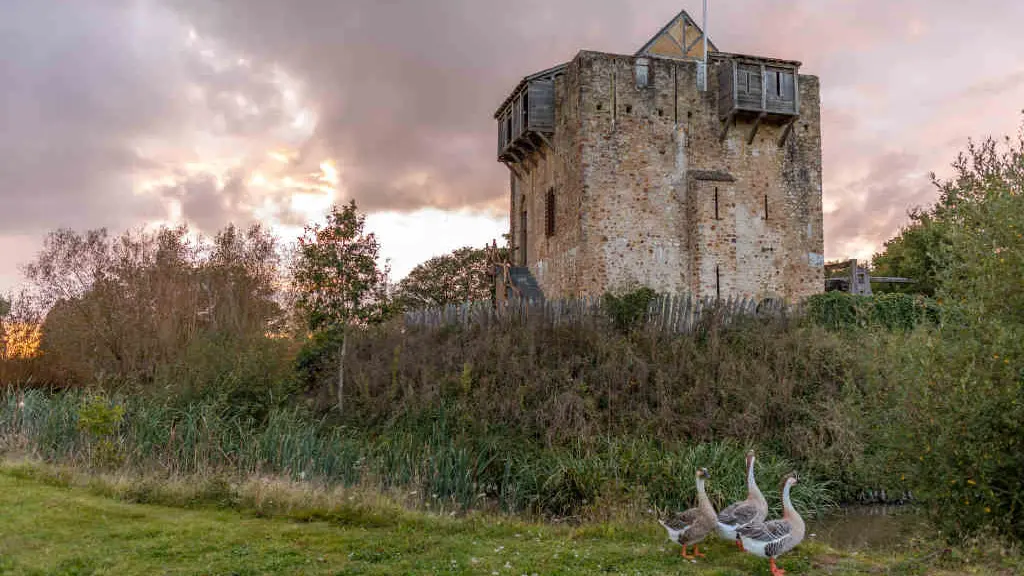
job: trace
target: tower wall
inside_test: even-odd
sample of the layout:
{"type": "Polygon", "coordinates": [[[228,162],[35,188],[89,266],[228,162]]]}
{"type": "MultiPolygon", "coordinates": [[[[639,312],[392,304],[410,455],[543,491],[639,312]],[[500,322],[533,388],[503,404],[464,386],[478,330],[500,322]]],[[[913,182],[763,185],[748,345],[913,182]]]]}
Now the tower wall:
{"type": "MultiPolygon", "coordinates": [[[[556,129],[551,146],[543,145],[525,162],[519,163],[510,204],[513,245],[520,257],[526,248],[526,262],[548,297],[617,292],[646,285],[662,292],[690,292],[700,296],[784,297],[793,301],[824,290],[819,90],[816,76],[799,75],[800,116],[780,146],[786,125],[768,120],[754,128],[754,119],[739,119],[723,133],[717,82],[710,81],[707,92],[697,90],[695,61],[581,52],[555,81],[556,129]],[[545,197],[550,189],[555,194],[555,235],[545,235],[545,197]],[[638,85],[638,65],[646,62],[646,85],[638,85]],[[527,212],[527,233],[523,235],[521,217],[523,206],[527,212]]],[[[727,60],[713,59],[707,76],[713,80],[727,60]]]]}
{"type": "Polygon", "coordinates": [[[581,272],[588,268],[589,254],[580,214],[585,210],[579,148],[580,116],[578,109],[578,67],[575,62],[569,65],[564,74],[555,78],[555,132],[548,142],[536,141],[536,150],[528,154],[513,173],[510,218],[514,263],[528,266],[545,294],[551,297],[580,295],[581,272]],[[548,218],[547,193],[552,191],[554,199],[554,234],[548,235],[547,224],[548,218]]]}

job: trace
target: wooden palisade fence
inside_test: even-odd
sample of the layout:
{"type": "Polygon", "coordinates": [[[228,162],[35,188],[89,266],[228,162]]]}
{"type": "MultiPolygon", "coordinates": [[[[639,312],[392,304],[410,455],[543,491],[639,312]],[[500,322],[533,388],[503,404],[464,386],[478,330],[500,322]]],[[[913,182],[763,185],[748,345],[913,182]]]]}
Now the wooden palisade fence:
{"type": "MultiPolygon", "coordinates": [[[[435,328],[473,325],[486,326],[502,323],[545,323],[551,325],[590,325],[609,321],[600,297],[587,296],[578,298],[536,301],[515,300],[496,306],[489,300],[467,302],[404,312],[405,325],[435,328]]],[[[792,305],[776,299],[731,298],[719,300],[712,298],[694,298],[688,295],[659,295],[650,301],[644,320],[647,329],[669,333],[691,333],[701,320],[712,316],[725,325],[740,317],[798,316],[802,311],[802,305],[792,305]]]]}

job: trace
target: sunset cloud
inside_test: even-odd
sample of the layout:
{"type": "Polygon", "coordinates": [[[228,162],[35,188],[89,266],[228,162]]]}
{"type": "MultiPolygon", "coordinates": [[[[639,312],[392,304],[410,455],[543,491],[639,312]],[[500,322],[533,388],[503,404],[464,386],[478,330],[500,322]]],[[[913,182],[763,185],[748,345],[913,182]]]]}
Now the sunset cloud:
{"type": "MultiPolygon", "coordinates": [[[[86,3],[18,0],[6,3],[0,27],[0,123],[0,291],[16,282],[15,265],[28,259],[46,231],[58,227],[122,229],[144,223],[185,221],[209,233],[228,223],[265,222],[292,236],[336,202],[352,199],[370,213],[398,276],[422,259],[465,243],[483,244],[506,229],[507,170],[494,160],[495,132],[491,113],[523,75],[571,59],[580,48],[631,54],[682,7],[700,20],[700,1],[654,0],[641,4],[607,0],[497,2],[490,0],[294,0],[104,0],[86,3]]],[[[1024,40],[1017,29],[1024,16],[1024,4],[1013,0],[982,0],[973,4],[943,0],[740,0],[722,4],[711,0],[710,33],[721,50],[797,59],[822,82],[826,257],[868,256],[906,220],[907,209],[936,198],[928,172],[943,174],[968,139],[1016,132],[1024,105],[1024,40]]]]}

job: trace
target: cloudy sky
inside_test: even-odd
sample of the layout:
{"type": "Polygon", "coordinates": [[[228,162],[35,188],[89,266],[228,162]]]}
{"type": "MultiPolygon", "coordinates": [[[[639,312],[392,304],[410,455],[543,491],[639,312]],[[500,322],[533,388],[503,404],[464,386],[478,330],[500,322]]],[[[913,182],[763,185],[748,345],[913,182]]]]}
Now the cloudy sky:
{"type": "MultiPolygon", "coordinates": [[[[491,113],[523,75],[569,59],[581,48],[631,54],[683,7],[700,20],[699,0],[519,0],[78,0],[0,0],[0,292],[19,282],[18,265],[32,258],[46,232],[58,227],[122,229],[183,220],[209,233],[229,222],[265,221],[289,239],[334,203],[353,198],[367,212],[398,277],[428,257],[468,243],[482,244],[506,231],[507,170],[494,160],[495,132],[491,113]]],[[[868,256],[905,221],[907,207],[932,201],[928,172],[942,173],[969,138],[1015,133],[1024,107],[1023,4],[1020,0],[711,0],[710,34],[721,50],[797,59],[822,80],[826,257],[868,256]]]]}

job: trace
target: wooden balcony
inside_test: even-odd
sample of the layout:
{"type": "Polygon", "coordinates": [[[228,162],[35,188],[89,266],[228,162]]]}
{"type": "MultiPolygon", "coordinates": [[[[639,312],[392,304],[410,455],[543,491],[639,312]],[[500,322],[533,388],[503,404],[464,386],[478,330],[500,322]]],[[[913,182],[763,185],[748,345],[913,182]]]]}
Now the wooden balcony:
{"type": "Polygon", "coordinates": [[[750,57],[734,57],[728,59],[719,69],[719,110],[720,118],[725,119],[732,115],[741,114],[786,117],[799,116],[799,63],[750,57]]]}
{"type": "Polygon", "coordinates": [[[533,150],[537,148],[555,132],[554,78],[564,70],[565,65],[561,65],[524,78],[498,110],[495,115],[498,125],[498,139],[497,156],[499,161],[519,163],[533,150]]]}
{"type": "Polygon", "coordinates": [[[800,115],[799,82],[799,62],[747,56],[718,53],[714,57],[720,61],[718,76],[718,91],[719,116],[723,123],[721,139],[725,138],[731,125],[741,119],[753,119],[754,123],[747,136],[748,145],[752,142],[762,122],[787,124],[779,143],[780,147],[789,135],[793,124],[800,115]]]}

